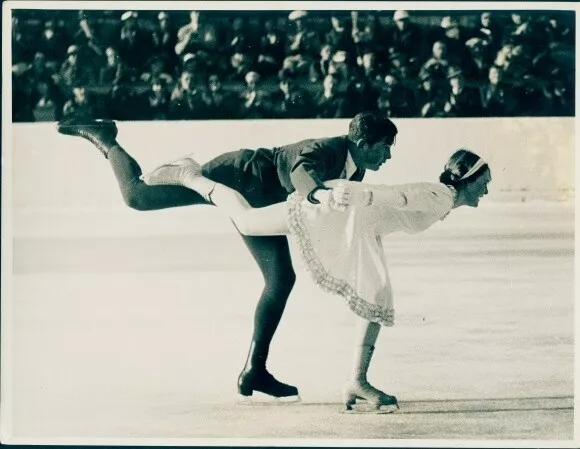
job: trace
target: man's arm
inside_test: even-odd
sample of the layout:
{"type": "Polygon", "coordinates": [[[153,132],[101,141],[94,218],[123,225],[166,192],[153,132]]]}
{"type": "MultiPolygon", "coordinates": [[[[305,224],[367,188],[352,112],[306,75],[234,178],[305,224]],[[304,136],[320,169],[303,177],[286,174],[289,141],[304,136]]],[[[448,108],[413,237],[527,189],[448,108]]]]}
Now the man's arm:
{"type": "Polygon", "coordinates": [[[323,202],[328,198],[329,188],[324,186],[324,180],[336,164],[338,148],[327,145],[323,145],[319,142],[313,142],[301,151],[296,160],[290,172],[290,178],[295,190],[307,197],[310,202],[315,203],[323,202]]]}

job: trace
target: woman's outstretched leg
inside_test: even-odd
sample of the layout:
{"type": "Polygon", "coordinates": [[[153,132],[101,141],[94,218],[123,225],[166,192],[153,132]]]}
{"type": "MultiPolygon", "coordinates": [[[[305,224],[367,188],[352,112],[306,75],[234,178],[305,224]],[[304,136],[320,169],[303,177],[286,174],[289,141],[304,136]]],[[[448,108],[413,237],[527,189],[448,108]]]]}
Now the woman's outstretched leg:
{"type": "Polygon", "coordinates": [[[197,192],[224,211],[231,219],[241,234],[249,236],[263,236],[284,235],[288,234],[288,228],[286,222],[286,203],[280,203],[260,208],[253,208],[240,193],[229,187],[211,180],[201,174],[201,167],[194,159],[186,158],[162,166],[141,177],[148,186],[179,185],[197,192]]]}
{"type": "Polygon", "coordinates": [[[140,178],[142,171],[138,164],[116,141],[117,131],[115,122],[108,120],[96,120],[86,123],[82,123],[75,119],[69,119],[58,123],[57,128],[58,132],[65,135],[80,137],[92,143],[109,161],[119,185],[125,203],[130,207],[137,210],[155,210],[197,204],[209,204],[198,193],[184,187],[175,185],[171,186],[148,186],[140,178]]]}
{"type": "Polygon", "coordinates": [[[397,400],[394,396],[388,395],[372,386],[367,379],[367,375],[377,339],[382,325],[359,318],[357,324],[357,331],[353,361],[353,367],[351,377],[345,386],[344,395],[345,406],[347,410],[351,410],[357,399],[364,399],[373,406],[377,410],[384,406],[391,408],[395,405],[398,409],[397,400]]]}

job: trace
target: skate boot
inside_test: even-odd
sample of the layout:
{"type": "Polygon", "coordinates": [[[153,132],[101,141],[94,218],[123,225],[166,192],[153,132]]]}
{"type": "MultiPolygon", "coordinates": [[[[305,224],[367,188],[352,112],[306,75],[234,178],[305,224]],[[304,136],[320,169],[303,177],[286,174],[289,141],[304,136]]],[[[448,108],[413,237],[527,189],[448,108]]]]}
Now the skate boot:
{"type": "Polygon", "coordinates": [[[187,181],[202,176],[200,164],[196,162],[193,158],[187,157],[182,159],[165,164],[146,174],[141,175],[141,179],[148,185],[179,185],[186,186],[187,181]]]}
{"type": "Polygon", "coordinates": [[[55,127],[60,134],[81,137],[89,141],[107,158],[109,149],[116,144],[117,128],[115,122],[111,120],[94,120],[86,122],[73,118],[60,121],[55,127]]]}
{"type": "Polygon", "coordinates": [[[397,398],[393,396],[388,395],[369,384],[366,380],[362,382],[354,380],[348,383],[344,390],[344,398],[345,410],[349,412],[352,411],[360,413],[389,413],[393,412],[399,408],[397,398]],[[356,403],[358,398],[366,401],[366,403],[356,410],[353,410],[353,407],[356,403]]]}
{"type": "Polygon", "coordinates": [[[280,382],[271,374],[267,370],[265,365],[267,357],[268,350],[253,342],[252,342],[245,367],[238,379],[238,398],[240,403],[252,403],[252,396],[254,392],[259,392],[264,394],[270,396],[280,402],[286,403],[299,402],[300,399],[297,387],[280,382]]]}
{"type": "Polygon", "coordinates": [[[399,408],[396,397],[388,395],[374,387],[367,381],[367,373],[375,347],[371,345],[360,345],[355,353],[355,363],[352,379],[345,385],[344,392],[344,403],[346,412],[371,413],[391,413],[399,408]],[[352,406],[356,404],[358,398],[366,402],[359,407],[354,411],[352,406]]]}

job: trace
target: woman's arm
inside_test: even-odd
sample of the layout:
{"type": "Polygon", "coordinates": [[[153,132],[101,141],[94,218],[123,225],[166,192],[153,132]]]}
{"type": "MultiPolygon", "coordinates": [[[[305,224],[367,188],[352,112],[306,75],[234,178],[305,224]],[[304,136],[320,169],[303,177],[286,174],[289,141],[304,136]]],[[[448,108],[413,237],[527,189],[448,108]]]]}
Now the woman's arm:
{"type": "Polygon", "coordinates": [[[286,210],[287,206],[285,202],[261,208],[253,208],[239,192],[224,185],[210,180],[202,176],[197,176],[184,179],[182,185],[200,193],[207,193],[212,203],[224,211],[229,216],[240,233],[244,235],[258,236],[281,235],[288,235],[288,230],[286,220],[286,210]]]}
{"type": "Polygon", "coordinates": [[[380,206],[409,211],[419,211],[431,209],[443,201],[452,199],[452,194],[444,190],[442,185],[430,183],[419,183],[400,185],[377,185],[339,180],[334,182],[336,187],[346,182],[349,192],[349,205],[380,206]]]}

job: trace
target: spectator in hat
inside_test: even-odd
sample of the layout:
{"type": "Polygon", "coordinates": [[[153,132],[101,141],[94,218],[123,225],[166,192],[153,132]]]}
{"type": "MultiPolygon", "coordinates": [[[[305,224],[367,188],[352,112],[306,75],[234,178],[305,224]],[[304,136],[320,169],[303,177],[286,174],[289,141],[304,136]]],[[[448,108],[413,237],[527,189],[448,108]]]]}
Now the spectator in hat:
{"type": "Polygon", "coordinates": [[[86,65],[81,65],[79,61],[79,48],[75,45],[71,45],[67,51],[67,58],[60,68],[58,80],[61,89],[65,95],[71,95],[73,86],[80,86],[94,83],[94,78],[92,75],[92,71],[87,69],[86,65]]]}
{"type": "Polygon", "coordinates": [[[256,119],[269,117],[267,110],[268,108],[266,94],[260,89],[259,85],[261,78],[257,72],[253,71],[250,71],[246,73],[244,80],[247,86],[240,96],[240,116],[244,118],[248,118],[256,119]]]}
{"type": "Polygon", "coordinates": [[[468,81],[475,83],[479,83],[486,82],[488,74],[492,61],[491,45],[488,40],[485,40],[478,37],[473,37],[466,41],[465,46],[469,50],[470,58],[470,65],[472,69],[469,75],[468,81]]]}
{"type": "Polygon", "coordinates": [[[385,56],[385,43],[388,39],[387,33],[381,24],[378,15],[373,12],[367,12],[351,11],[352,33],[352,37],[355,44],[357,59],[357,63],[361,63],[360,59],[364,53],[370,52],[374,52],[381,61],[385,56]]]}
{"type": "Polygon", "coordinates": [[[169,118],[173,120],[183,120],[206,119],[208,115],[209,98],[205,90],[205,86],[195,83],[195,74],[188,70],[184,70],[181,75],[171,95],[169,110],[169,118]]]}
{"type": "Polygon", "coordinates": [[[284,33],[277,29],[275,19],[268,17],[263,20],[261,35],[259,41],[259,52],[257,60],[258,72],[266,76],[275,75],[281,66],[285,55],[286,41],[286,37],[284,33]]]}
{"type": "Polygon", "coordinates": [[[322,86],[322,90],[318,92],[314,99],[315,109],[316,110],[315,115],[316,118],[344,118],[348,117],[348,112],[345,95],[339,91],[340,80],[336,75],[330,74],[325,76],[322,86]]]}
{"type": "Polygon", "coordinates": [[[238,96],[233,92],[223,87],[220,77],[216,74],[210,74],[208,80],[208,95],[209,99],[208,110],[208,119],[222,120],[223,119],[233,119],[238,118],[240,107],[238,96]]]}
{"type": "Polygon", "coordinates": [[[96,117],[96,110],[91,97],[86,92],[84,87],[80,86],[74,86],[72,89],[72,97],[64,104],[62,117],[65,119],[74,118],[88,122],[92,120],[96,117]]]}
{"type": "Polygon", "coordinates": [[[155,55],[162,58],[166,61],[166,69],[173,75],[175,71],[178,63],[178,58],[175,52],[175,47],[177,43],[177,31],[173,25],[169,16],[166,12],[162,11],[157,15],[157,22],[152,32],[151,38],[155,55]]]}
{"type": "Polygon", "coordinates": [[[217,32],[214,26],[210,23],[205,21],[201,21],[202,17],[199,11],[190,11],[190,22],[178,30],[177,37],[177,43],[175,47],[175,52],[179,57],[189,53],[195,54],[198,50],[205,50],[209,52],[214,52],[218,49],[220,45],[217,32]]]}
{"type": "Polygon", "coordinates": [[[106,58],[106,64],[101,69],[99,79],[101,85],[113,86],[128,81],[128,77],[124,63],[120,59],[118,53],[114,47],[108,47],[105,52],[106,58]]]}
{"type": "Polygon", "coordinates": [[[283,62],[283,68],[300,75],[306,75],[312,62],[317,59],[322,46],[319,36],[314,30],[310,29],[310,24],[308,20],[308,13],[305,11],[294,11],[289,15],[289,19],[293,28],[288,40],[288,47],[286,53],[288,55],[283,62]]]}
{"type": "Polygon", "coordinates": [[[414,91],[400,82],[397,78],[390,74],[385,76],[377,101],[377,106],[380,111],[384,112],[387,117],[415,117],[417,113],[416,109],[414,91]]]}
{"type": "Polygon", "coordinates": [[[410,15],[407,11],[399,10],[394,13],[393,18],[395,26],[390,35],[388,42],[395,52],[401,53],[405,55],[411,64],[424,60],[427,52],[424,42],[426,42],[424,34],[421,29],[417,24],[413,23],[410,15]]]}
{"type": "Polygon", "coordinates": [[[478,92],[476,88],[466,87],[463,73],[459,67],[453,66],[449,68],[448,78],[450,86],[449,97],[444,108],[447,116],[452,117],[478,117],[481,113],[481,100],[478,92]]]}
{"type": "Polygon", "coordinates": [[[490,68],[488,76],[489,83],[480,87],[480,95],[482,107],[482,116],[495,117],[502,117],[513,116],[517,110],[517,101],[510,88],[503,82],[503,73],[500,67],[493,65],[490,68]]]}
{"type": "Polygon", "coordinates": [[[309,118],[312,111],[312,100],[308,92],[298,86],[296,74],[289,70],[284,69],[279,72],[279,89],[271,94],[269,98],[270,113],[272,118],[309,118]]]}
{"type": "Polygon", "coordinates": [[[46,57],[47,64],[56,70],[65,57],[67,49],[67,37],[64,31],[61,27],[57,27],[54,20],[49,20],[44,23],[44,28],[39,38],[38,45],[37,47],[39,52],[43,53],[46,57]]]}
{"type": "Polygon", "coordinates": [[[121,31],[119,46],[118,51],[120,59],[125,63],[129,77],[133,80],[139,79],[145,68],[147,62],[151,56],[152,48],[152,40],[151,35],[143,30],[139,24],[137,12],[127,11],[121,17],[123,23],[121,31]]]}

